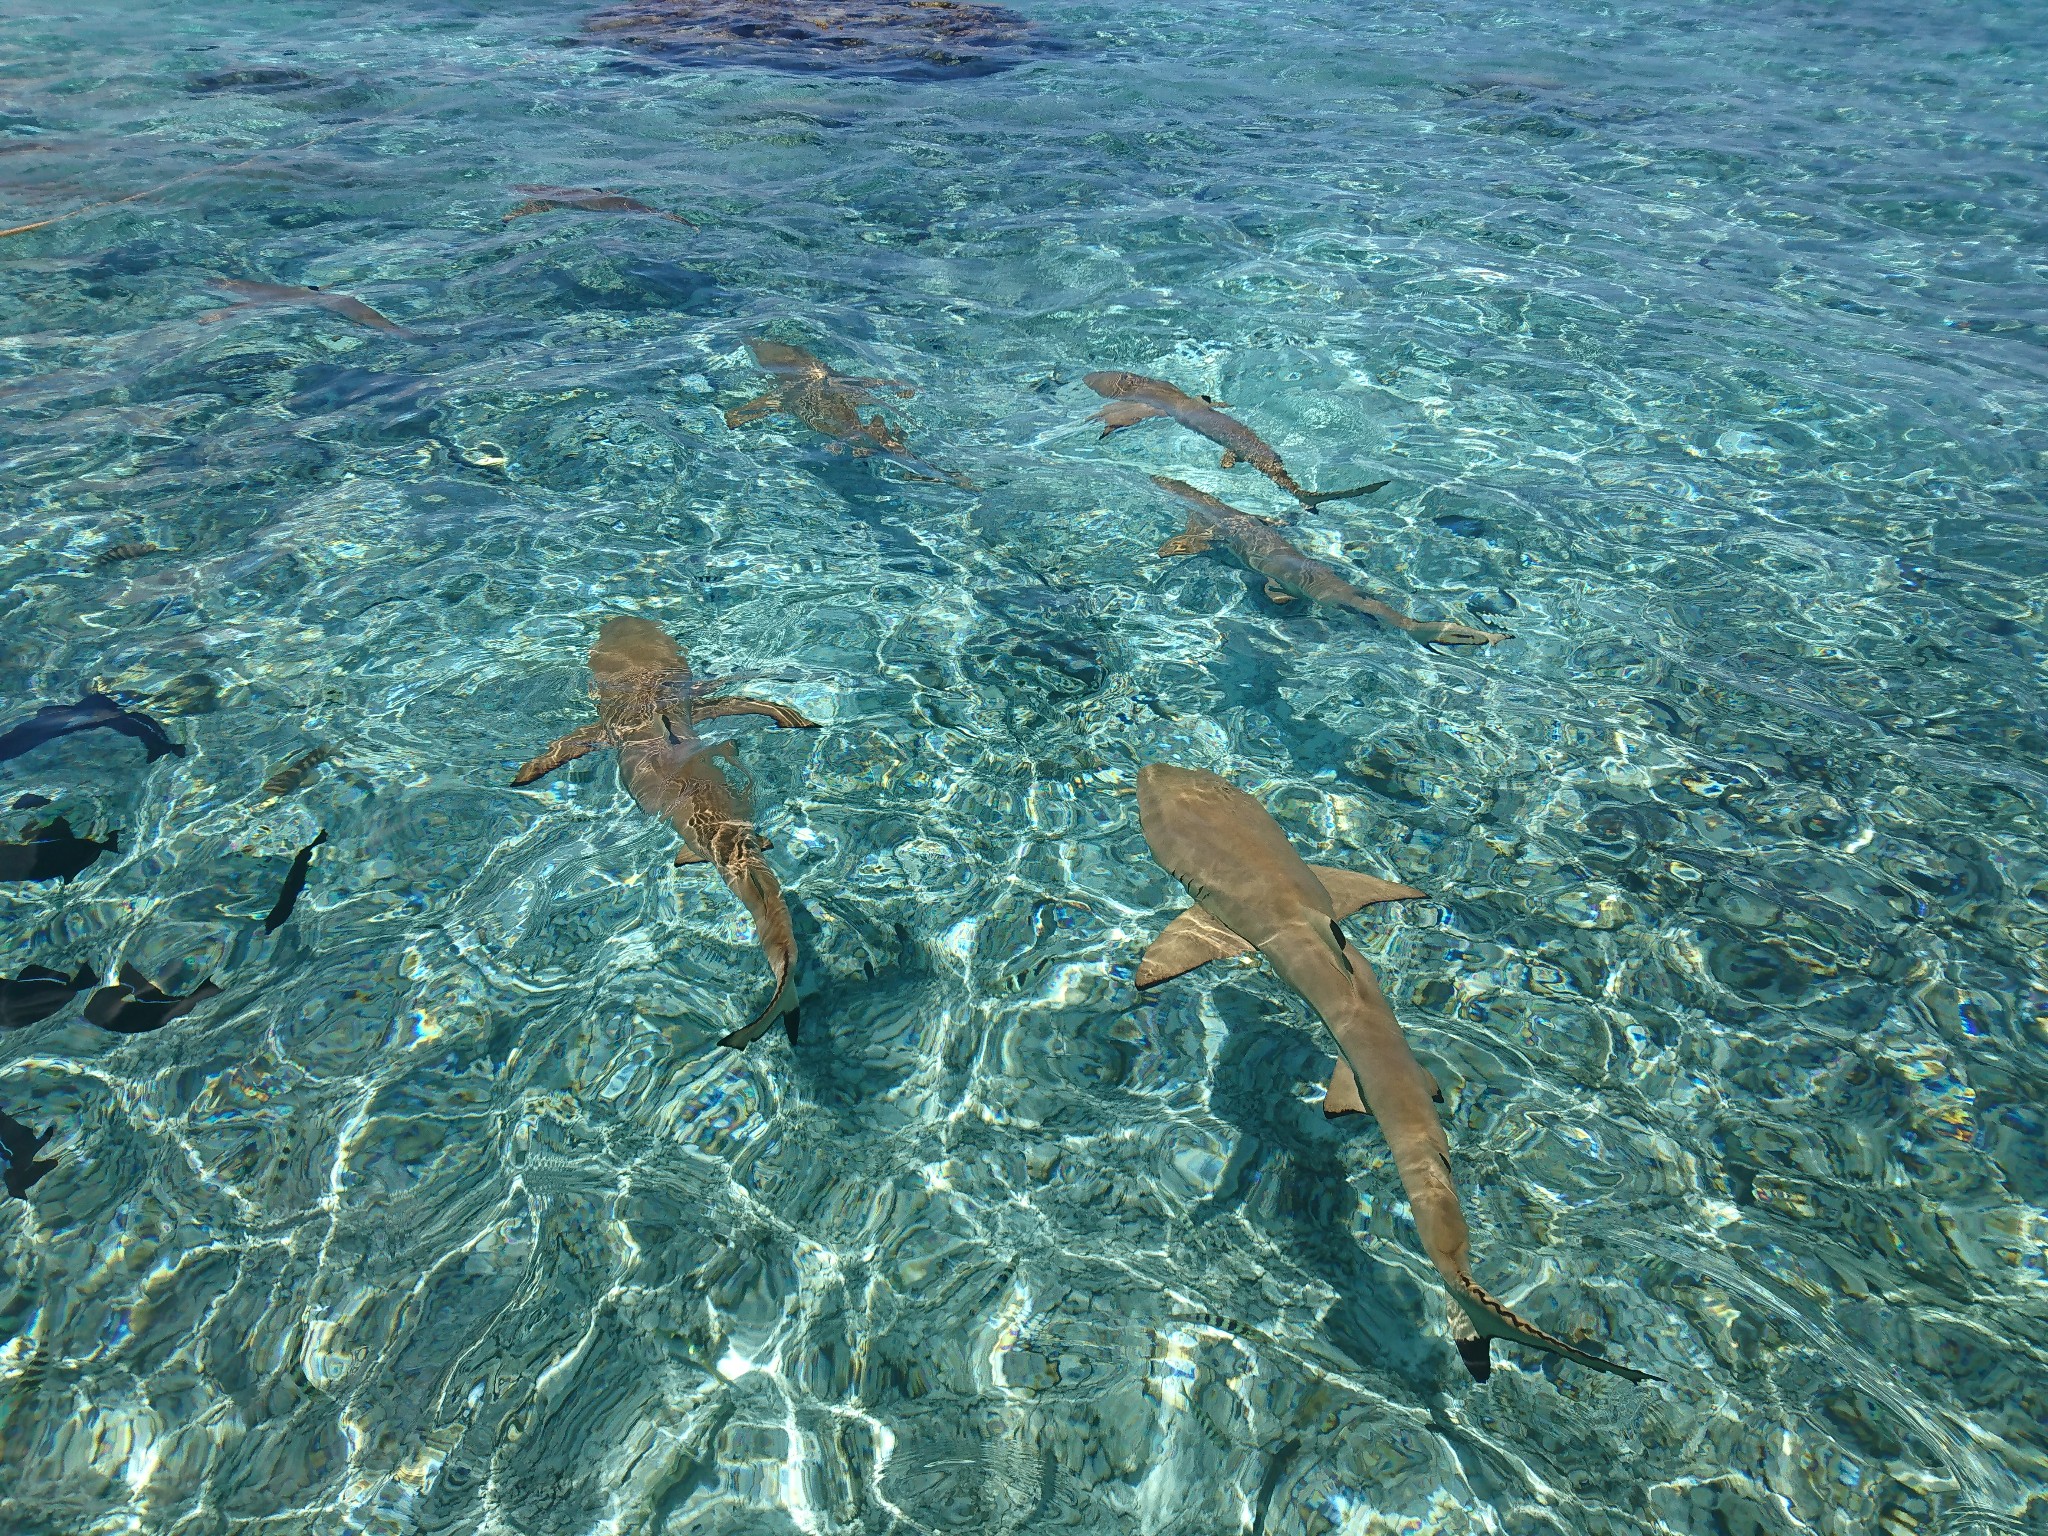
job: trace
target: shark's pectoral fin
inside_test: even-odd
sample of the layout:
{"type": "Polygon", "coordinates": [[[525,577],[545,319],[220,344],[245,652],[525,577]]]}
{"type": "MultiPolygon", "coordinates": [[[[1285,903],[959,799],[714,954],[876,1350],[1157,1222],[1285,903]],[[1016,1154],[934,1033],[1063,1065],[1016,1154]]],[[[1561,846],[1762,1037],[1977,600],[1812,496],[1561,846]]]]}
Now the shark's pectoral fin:
{"type": "Polygon", "coordinates": [[[778,395],[766,394],[725,412],[724,419],[728,428],[737,428],[765,418],[780,411],[782,406],[778,395]]]}
{"type": "Polygon", "coordinates": [[[678,868],[709,864],[713,861],[707,854],[700,853],[685,845],[677,851],[673,861],[674,866],[678,868]]]}
{"type": "Polygon", "coordinates": [[[819,729],[819,724],[786,705],[742,695],[703,701],[693,706],[691,712],[693,720],[698,721],[725,716],[744,715],[761,715],[770,718],[780,727],[794,729],[819,729]]]}
{"type": "Polygon", "coordinates": [[[511,783],[515,787],[530,783],[565,764],[609,744],[609,734],[601,724],[593,723],[552,741],[542,753],[521,766],[511,783]]]}
{"type": "Polygon", "coordinates": [[[1158,407],[1139,400],[1114,400],[1104,406],[1089,419],[1104,422],[1103,437],[1143,420],[1164,414],[1158,407]]]}
{"type": "Polygon", "coordinates": [[[1296,600],[1294,594],[1287,591],[1275,582],[1268,580],[1264,585],[1263,591],[1268,600],[1276,604],[1283,604],[1290,603],[1296,600]]]}
{"type": "Polygon", "coordinates": [[[1144,953],[1133,982],[1141,990],[1173,978],[1209,962],[1247,952],[1254,947],[1197,905],[1178,915],[1144,953]]]}
{"type": "Polygon", "coordinates": [[[1425,893],[1414,888],[1343,869],[1310,865],[1311,869],[1330,896],[1333,913],[1338,918],[1346,917],[1369,905],[1393,900],[1424,899],[1425,893]]]}
{"type": "Polygon", "coordinates": [[[1184,533],[1170,539],[1160,546],[1156,553],[1158,558],[1165,559],[1202,553],[1212,547],[1212,541],[1206,537],[1184,533]]]}
{"type": "Polygon", "coordinates": [[[1358,1087],[1355,1077],[1346,1061],[1340,1057],[1336,1063],[1329,1081],[1322,1107],[1324,1115],[1329,1119],[1348,1114],[1370,1113],[1358,1087]]]}
{"type": "Polygon", "coordinates": [[[1484,1291],[1468,1274],[1448,1276],[1454,1311],[1453,1335],[1466,1368],[1476,1381],[1484,1382],[1490,1373],[1487,1341],[1496,1338],[1551,1353],[1593,1369],[1619,1375],[1631,1381],[1659,1381],[1663,1378],[1587,1352],[1544,1331],[1484,1291]]]}
{"type": "Polygon", "coordinates": [[[1222,456],[1220,463],[1222,468],[1227,469],[1234,468],[1239,461],[1239,455],[1233,450],[1226,450],[1222,456]]]}

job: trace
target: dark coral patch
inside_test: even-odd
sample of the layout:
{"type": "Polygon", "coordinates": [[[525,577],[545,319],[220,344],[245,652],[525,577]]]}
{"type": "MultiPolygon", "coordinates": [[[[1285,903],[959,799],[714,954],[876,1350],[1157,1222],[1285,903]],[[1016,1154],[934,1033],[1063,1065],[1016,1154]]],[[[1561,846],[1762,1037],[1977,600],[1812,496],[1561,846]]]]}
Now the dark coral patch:
{"type": "Polygon", "coordinates": [[[946,0],[650,0],[631,0],[592,15],[583,26],[590,40],[648,53],[674,64],[704,66],[746,65],[792,71],[874,75],[911,79],[940,79],[979,76],[1012,67],[1043,47],[1026,18],[1003,7],[946,0]]]}

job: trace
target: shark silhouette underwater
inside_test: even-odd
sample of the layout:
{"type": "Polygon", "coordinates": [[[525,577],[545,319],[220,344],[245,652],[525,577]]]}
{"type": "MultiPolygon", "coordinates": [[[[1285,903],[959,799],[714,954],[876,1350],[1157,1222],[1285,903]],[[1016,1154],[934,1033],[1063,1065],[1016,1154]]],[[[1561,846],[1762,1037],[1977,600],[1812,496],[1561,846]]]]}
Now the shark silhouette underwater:
{"type": "Polygon", "coordinates": [[[1278,453],[1250,428],[1224,413],[1224,403],[1206,396],[1194,397],[1165,381],[1124,371],[1098,371],[1085,374],[1083,382],[1109,401],[1089,419],[1103,421],[1102,438],[1157,415],[1168,417],[1225,448],[1220,465],[1227,470],[1240,462],[1251,464],[1310,511],[1326,502],[1359,498],[1376,492],[1390,482],[1384,480],[1343,490],[1312,492],[1297,484],[1278,453]]]}
{"type": "Polygon", "coordinates": [[[126,709],[104,694],[88,691],[76,704],[43,706],[30,718],[16,723],[0,735],[0,762],[15,758],[64,736],[104,728],[132,737],[142,745],[147,763],[165,755],[184,756],[187,747],[171,739],[162,723],[144,713],[126,709]]]}
{"type": "Polygon", "coordinates": [[[316,286],[285,285],[218,277],[208,285],[233,296],[239,301],[224,308],[208,311],[196,317],[200,324],[218,323],[245,311],[265,306],[316,307],[366,327],[408,338],[417,334],[352,296],[328,292],[316,286]]]}
{"type": "Polygon", "coordinates": [[[1200,553],[1220,545],[1251,570],[1264,577],[1266,597],[1279,604],[1299,598],[1364,614],[1383,624],[1400,629],[1424,644],[1483,645],[1501,642],[1509,636],[1450,621],[1419,621],[1358,590],[1329,566],[1302,553],[1266,520],[1246,514],[1182,481],[1154,475],[1154,483],[1188,504],[1186,530],[1161,546],[1157,555],[1163,559],[1200,553]]]}
{"type": "Polygon", "coordinates": [[[790,415],[859,457],[877,456],[895,462],[919,479],[947,482],[968,490],[973,484],[959,475],[938,470],[911,452],[901,435],[878,412],[864,422],[860,413],[878,388],[908,399],[916,390],[895,381],[843,376],[803,349],[766,339],[750,339],[747,344],[757,363],[779,381],[775,389],[724,413],[727,428],[737,429],[776,414],[790,415]]]}
{"type": "MultiPolygon", "coordinates": [[[[518,770],[511,783],[523,786],[594,750],[615,749],[621,781],[642,809],[671,823],[684,842],[674,861],[679,867],[708,862],[751,914],[776,984],[768,1003],[750,1023],[724,1036],[719,1044],[737,1048],[748,1045],[789,1009],[796,950],[790,915],[778,881],[761,854],[769,846],[751,824],[751,787],[731,742],[707,744],[695,733],[698,723],[721,716],[764,715],[783,728],[816,729],[818,724],[786,705],[740,695],[715,696],[728,680],[693,681],[681,648],[659,626],[643,617],[621,616],[606,620],[588,655],[598,720],[556,740],[518,770]]],[[[793,1015],[786,1027],[794,1039],[793,1015]]]]}
{"type": "Polygon", "coordinates": [[[1213,773],[1151,763],[1138,773],[1141,828],[1158,862],[1185,886],[1196,904],[1174,919],[1144,954],[1134,984],[1147,989],[1212,961],[1255,949],[1312,1006],[1328,1027],[1341,1052],[1325,1096],[1325,1114],[1369,1112],[1376,1118],[1393,1156],[1423,1247],[1449,1289],[1453,1338],[1468,1372],[1481,1383],[1490,1375],[1489,1342],[1501,1338],[1638,1382],[1649,1374],[1578,1348],[1521,1317],[1480,1287],[1471,1275],[1469,1234],[1449,1161],[1449,1145],[1435,1107],[1441,1097],[1434,1080],[1415,1058],[1366,959],[1347,942],[1340,920],[1372,903],[1423,897],[1419,890],[1348,871],[1307,865],[1260,803],[1213,773]]]}

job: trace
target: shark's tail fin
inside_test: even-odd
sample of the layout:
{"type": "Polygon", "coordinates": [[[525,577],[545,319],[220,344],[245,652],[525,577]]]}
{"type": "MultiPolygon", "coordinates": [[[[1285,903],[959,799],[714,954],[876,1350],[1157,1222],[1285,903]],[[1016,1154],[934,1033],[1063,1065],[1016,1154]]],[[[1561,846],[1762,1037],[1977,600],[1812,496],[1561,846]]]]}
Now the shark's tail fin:
{"type": "Polygon", "coordinates": [[[791,984],[790,966],[779,964],[776,971],[776,987],[766,1006],[749,1024],[728,1034],[719,1041],[719,1045],[742,1050],[766,1032],[772,1023],[786,1011],[785,1003],[791,984]]]}
{"type": "Polygon", "coordinates": [[[1300,491],[1297,496],[1305,508],[1313,509],[1326,502],[1359,498],[1375,493],[1391,482],[1386,480],[1348,489],[1320,492],[1300,491]]]}
{"type": "Polygon", "coordinates": [[[1663,1379],[1580,1349],[1542,1330],[1487,1293],[1468,1274],[1460,1273],[1449,1279],[1453,1304],[1471,1330],[1455,1329],[1460,1357],[1475,1381],[1485,1382],[1490,1374],[1489,1343],[1495,1337],[1558,1355],[1590,1368],[1619,1375],[1631,1381],[1658,1381],[1663,1379]]]}

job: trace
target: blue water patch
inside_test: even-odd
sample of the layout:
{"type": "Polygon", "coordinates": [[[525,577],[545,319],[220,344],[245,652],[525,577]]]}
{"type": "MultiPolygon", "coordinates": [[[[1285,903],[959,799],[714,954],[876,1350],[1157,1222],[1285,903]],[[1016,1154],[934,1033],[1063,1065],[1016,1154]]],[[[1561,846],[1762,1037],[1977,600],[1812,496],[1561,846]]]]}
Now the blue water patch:
{"type": "Polygon", "coordinates": [[[2048,354],[2042,350],[2046,28],[2035,7],[1357,4],[647,5],[607,33],[603,4],[125,7],[12,9],[0,65],[0,731],[96,693],[154,721],[181,756],[107,728],[50,735],[0,765],[0,1080],[0,1531],[592,1532],[1999,1532],[2043,1527],[2042,1299],[2047,1281],[2048,354]],[[1506,1343],[1474,1384],[1380,1125],[1321,1112],[1334,1047],[1308,1006],[1256,958],[1224,959],[1140,994],[1137,959],[1188,899],[1140,833],[1135,772],[1160,759],[1216,772],[1259,798],[1307,860],[1420,889],[1344,921],[1436,1084],[1478,1284],[1550,1334],[1660,1377],[1638,1384],[1506,1343]],[[595,718],[587,653],[607,617],[652,618],[720,690],[649,694],[730,758],[790,917],[796,1030],[725,1050],[774,989],[762,928],[597,751],[515,788],[519,766],[595,718]],[[1313,507],[1229,444],[1156,414],[1104,434],[1094,370],[1127,370],[1227,404],[1305,491],[1387,485],[1313,507]],[[1446,644],[1246,567],[1157,476],[1226,503],[1394,615],[1505,639],[1446,644]],[[817,730],[702,709],[735,694],[788,706],[817,730]],[[810,354],[838,383],[764,366],[763,339],[810,354]]]}

